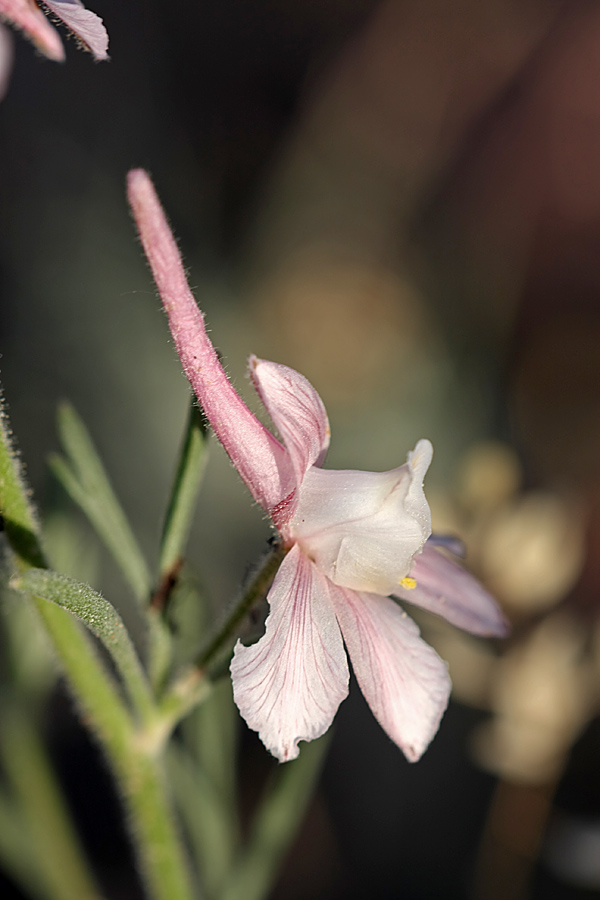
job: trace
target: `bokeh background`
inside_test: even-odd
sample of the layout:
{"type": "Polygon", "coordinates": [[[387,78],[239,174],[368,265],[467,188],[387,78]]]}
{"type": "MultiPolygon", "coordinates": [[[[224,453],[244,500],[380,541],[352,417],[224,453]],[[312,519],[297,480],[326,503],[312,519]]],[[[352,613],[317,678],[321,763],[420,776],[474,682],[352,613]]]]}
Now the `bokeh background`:
{"type": "MultiPolygon", "coordinates": [[[[433,745],[419,764],[409,766],[375,723],[355,686],[337,717],[333,746],[317,798],[274,892],[277,900],[460,900],[581,899],[600,895],[600,251],[600,7],[592,0],[237,0],[93,0],[109,31],[111,62],[95,64],[70,41],[65,66],[45,61],[18,35],[13,77],[0,109],[0,365],[9,412],[31,483],[53,529],[74,529],[81,544],[79,566],[117,603],[123,587],[46,468],[47,454],[56,448],[55,415],[58,401],[69,398],[86,420],[148,556],[153,559],[188,402],[188,392],[125,204],[124,175],[133,165],[149,168],[178,237],[196,294],[234,383],[251,400],[243,369],[249,352],[294,366],[314,382],[330,412],[333,436],[329,466],[385,470],[400,464],[419,437],[430,437],[437,453],[427,483],[437,530],[458,532],[467,543],[469,564],[498,596],[515,625],[503,647],[464,638],[431,617],[418,616],[425,635],[449,661],[456,695],[433,745]]],[[[59,690],[47,724],[48,738],[108,897],[140,897],[109,778],[59,690]]],[[[269,535],[268,526],[215,444],[189,551],[218,611],[228,603],[269,535]]],[[[247,803],[271,763],[253,735],[241,732],[240,771],[247,803]]]]}

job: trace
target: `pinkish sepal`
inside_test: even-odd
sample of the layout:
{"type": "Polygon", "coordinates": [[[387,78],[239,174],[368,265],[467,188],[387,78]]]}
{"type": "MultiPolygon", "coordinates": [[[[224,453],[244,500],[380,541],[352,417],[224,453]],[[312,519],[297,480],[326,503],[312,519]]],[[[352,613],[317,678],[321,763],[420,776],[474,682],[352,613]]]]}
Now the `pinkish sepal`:
{"type": "Polygon", "coordinates": [[[101,18],[91,11],[86,9],[80,0],[44,0],[44,5],[68,27],[92,54],[95,60],[99,61],[108,59],[108,45],[109,41],[108,34],[101,18]]]}

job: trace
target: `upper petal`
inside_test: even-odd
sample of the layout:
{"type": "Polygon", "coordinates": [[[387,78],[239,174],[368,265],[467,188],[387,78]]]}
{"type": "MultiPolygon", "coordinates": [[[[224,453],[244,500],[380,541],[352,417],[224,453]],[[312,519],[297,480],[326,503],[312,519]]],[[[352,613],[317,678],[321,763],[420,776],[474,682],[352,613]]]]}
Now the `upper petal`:
{"type": "Polygon", "coordinates": [[[261,399],[280,434],[290,455],[298,486],[311,465],[322,465],[329,445],[330,433],[328,418],[323,402],[315,389],[305,377],[287,366],[259,359],[252,355],[249,362],[251,377],[261,399]]]}
{"type": "Polygon", "coordinates": [[[267,749],[282,762],[295,758],[298,754],[298,741],[316,739],[328,729],[340,703],[348,693],[348,666],[339,628],[331,603],[329,585],[295,545],[284,559],[268,596],[270,608],[265,635],[254,645],[245,647],[238,641],[231,665],[234,699],[249,727],[258,732],[267,749]]]}
{"type": "Polygon", "coordinates": [[[184,371],[215,433],[256,500],[269,512],[292,493],[295,487],[294,471],[287,451],[251,412],[230,383],[206,332],[203,316],[188,286],[178,249],[151,181],[143,170],[132,170],[128,177],[128,197],[144,249],[169,320],[169,324],[184,371]]]}
{"type": "Polygon", "coordinates": [[[430,512],[423,490],[423,477],[431,456],[431,446],[428,441],[421,441],[405,466],[383,473],[325,470],[314,467],[308,470],[300,488],[297,505],[289,530],[322,572],[336,584],[352,589],[387,595],[393,593],[410,569],[414,555],[420,551],[431,530],[430,512]]]}
{"type": "Polygon", "coordinates": [[[426,544],[421,555],[415,558],[411,574],[417,583],[413,589],[398,588],[393,592],[402,599],[439,615],[457,627],[478,635],[503,637],[508,633],[509,627],[507,622],[492,595],[466,570],[450,560],[432,546],[426,544]]]}
{"type": "Polygon", "coordinates": [[[434,650],[421,639],[417,625],[389,598],[337,589],[332,595],[335,610],[358,683],[373,713],[390,738],[400,747],[410,762],[418,760],[434,736],[447,705],[451,688],[447,667],[434,650]]]}
{"type": "Polygon", "coordinates": [[[24,31],[28,38],[33,41],[40,51],[50,58],[56,61],[63,61],[65,57],[64,49],[59,34],[32,0],[0,0],[0,16],[24,31]]]}
{"type": "Polygon", "coordinates": [[[107,32],[100,17],[85,8],[81,0],[44,0],[44,5],[65,23],[69,28],[85,45],[93,55],[96,60],[103,60],[108,58],[108,44],[109,40],[107,32]]]}

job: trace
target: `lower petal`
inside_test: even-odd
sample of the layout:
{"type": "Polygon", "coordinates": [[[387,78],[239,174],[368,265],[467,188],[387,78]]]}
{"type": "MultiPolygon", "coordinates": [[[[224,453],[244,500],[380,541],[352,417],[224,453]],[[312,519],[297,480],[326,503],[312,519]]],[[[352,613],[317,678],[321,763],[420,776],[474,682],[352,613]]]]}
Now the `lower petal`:
{"type": "Polygon", "coordinates": [[[299,754],[298,741],[312,740],[322,735],[329,727],[340,703],[347,696],[349,675],[346,656],[330,596],[330,584],[295,545],[284,560],[268,596],[270,611],[264,636],[254,645],[245,648],[238,640],[231,665],[234,699],[249,727],[257,732],[268,750],[282,762],[295,758],[299,754]]]}
{"type": "Polygon", "coordinates": [[[413,762],[419,759],[436,733],[448,702],[451,684],[446,665],[429,645],[420,638],[418,627],[391,599],[372,594],[357,593],[338,588],[332,595],[335,610],[358,683],[373,713],[390,738],[401,748],[409,761],[413,762]]]}
{"type": "Polygon", "coordinates": [[[441,616],[455,626],[477,635],[503,637],[509,632],[508,624],[492,595],[466,570],[450,560],[432,546],[425,545],[422,554],[416,557],[410,575],[417,582],[414,588],[396,588],[394,594],[404,600],[441,616]]]}
{"type": "Polygon", "coordinates": [[[86,9],[80,0],[44,0],[44,4],[69,27],[72,32],[85,44],[96,60],[104,60],[108,58],[108,35],[101,18],[91,11],[86,9]]]}

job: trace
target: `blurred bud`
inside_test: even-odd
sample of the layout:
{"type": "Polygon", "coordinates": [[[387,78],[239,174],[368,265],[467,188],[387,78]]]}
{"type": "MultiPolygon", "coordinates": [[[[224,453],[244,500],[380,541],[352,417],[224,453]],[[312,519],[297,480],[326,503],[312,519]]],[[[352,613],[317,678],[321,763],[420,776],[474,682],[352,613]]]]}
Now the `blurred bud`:
{"type": "Polygon", "coordinates": [[[521,478],[521,469],[516,454],[507,446],[497,441],[483,441],[473,446],[462,459],[458,474],[458,487],[461,503],[472,513],[484,513],[507,501],[518,489],[521,478]]]}
{"type": "Polygon", "coordinates": [[[487,584],[509,609],[525,613],[536,612],[550,608],[561,600],[574,584],[580,573],[584,558],[583,524],[577,511],[550,494],[537,493],[528,495],[496,513],[482,539],[480,564],[483,577],[487,584]]]}
{"type": "Polygon", "coordinates": [[[562,614],[556,614],[543,621],[526,641],[512,650],[499,665],[492,701],[496,714],[495,719],[477,731],[474,745],[475,755],[482,764],[507,780],[534,783],[547,782],[558,775],[571,745],[591,715],[592,692],[588,669],[582,660],[585,634],[572,619],[562,614]]]}
{"type": "Polygon", "coordinates": [[[481,709],[489,709],[492,687],[499,660],[490,641],[479,640],[441,621],[436,621],[435,628],[430,631],[426,624],[424,630],[428,640],[448,663],[452,681],[452,695],[454,699],[466,705],[481,709]]]}
{"type": "Polygon", "coordinates": [[[454,535],[464,538],[465,534],[465,524],[460,511],[453,497],[447,492],[442,489],[427,486],[427,497],[431,511],[434,533],[444,535],[454,535]]]}

